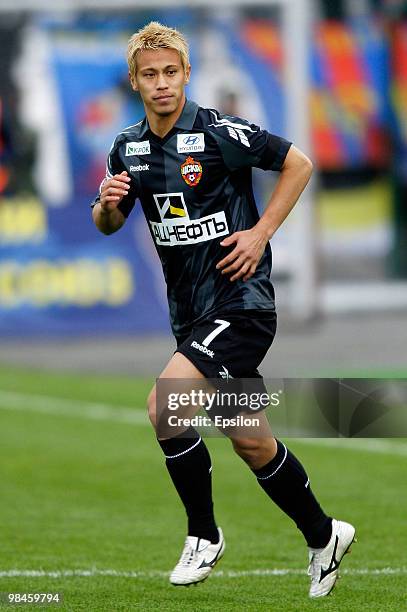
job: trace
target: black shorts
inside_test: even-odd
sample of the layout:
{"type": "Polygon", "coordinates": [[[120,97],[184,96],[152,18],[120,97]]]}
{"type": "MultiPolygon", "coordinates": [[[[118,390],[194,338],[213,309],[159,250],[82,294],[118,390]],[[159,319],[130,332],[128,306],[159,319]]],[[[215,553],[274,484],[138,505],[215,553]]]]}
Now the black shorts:
{"type": "MultiPolygon", "coordinates": [[[[175,352],[180,352],[199,370],[215,393],[216,401],[205,406],[206,414],[218,427],[217,416],[224,420],[237,415],[263,411],[268,405],[267,390],[258,368],[271,345],[275,336],[277,319],[275,311],[267,310],[238,310],[226,312],[217,312],[206,317],[194,325],[189,333],[177,339],[177,348],[175,352]],[[260,394],[265,400],[260,403],[260,394]]],[[[170,393],[175,396],[191,390],[208,389],[208,387],[197,380],[184,379],[182,383],[180,379],[168,380],[162,378],[158,393],[163,394],[162,406],[167,407],[170,393]]],[[[161,419],[163,427],[167,427],[168,415],[165,409],[161,419]]],[[[186,412],[182,413],[178,407],[178,415],[189,414],[190,406],[187,402],[186,412]]],[[[171,429],[165,429],[162,437],[170,437],[171,429]]]]}
{"type": "Polygon", "coordinates": [[[206,378],[219,379],[236,378],[262,378],[258,370],[259,366],[271,345],[275,336],[277,319],[275,311],[265,310],[240,310],[209,315],[204,319],[195,325],[189,335],[177,339],[177,351],[185,355],[206,378]]]}

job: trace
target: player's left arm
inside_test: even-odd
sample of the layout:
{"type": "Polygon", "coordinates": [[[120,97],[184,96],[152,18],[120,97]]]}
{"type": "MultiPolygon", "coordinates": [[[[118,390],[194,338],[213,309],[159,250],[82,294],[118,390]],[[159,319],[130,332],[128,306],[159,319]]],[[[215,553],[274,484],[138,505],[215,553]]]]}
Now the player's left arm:
{"type": "Polygon", "coordinates": [[[291,145],[281,168],[280,175],[272,195],[264,211],[257,224],[252,229],[236,232],[224,239],[220,244],[225,247],[235,245],[233,250],[216,265],[217,269],[221,270],[221,274],[232,274],[229,280],[234,281],[241,278],[245,281],[253,275],[269,241],[284,221],[294,206],[307,184],[311,176],[313,167],[311,160],[295,146],[291,145]]]}

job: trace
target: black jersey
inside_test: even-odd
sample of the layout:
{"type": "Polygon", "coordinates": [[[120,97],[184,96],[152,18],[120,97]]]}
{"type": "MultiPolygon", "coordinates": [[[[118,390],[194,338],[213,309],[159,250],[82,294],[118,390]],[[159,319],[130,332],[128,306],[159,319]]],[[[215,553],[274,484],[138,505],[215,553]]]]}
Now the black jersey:
{"type": "Polygon", "coordinates": [[[127,218],[139,198],[161,262],[166,282],[172,329],[177,337],[188,333],[193,324],[207,314],[219,310],[226,311],[252,309],[274,310],[274,291],[270,280],[271,264],[271,250],[268,244],[253,276],[245,282],[241,279],[231,282],[230,275],[222,275],[215,265],[235,247],[226,248],[219,245],[223,238],[235,232],[252,228],[259,219],[252,188],[251,168],[256,167],[265,170],[280,170],[290,147],[289,142],[239,118],[219,114],[216,110],[203,108],[188,100],[179,118],[172,130],[163,138],[156,136],[149,128],[147,119],[127,128],[116,137],[108,157],[107,178],[126,170],[132,180],[129,192],[118,207],[127,218]]]}

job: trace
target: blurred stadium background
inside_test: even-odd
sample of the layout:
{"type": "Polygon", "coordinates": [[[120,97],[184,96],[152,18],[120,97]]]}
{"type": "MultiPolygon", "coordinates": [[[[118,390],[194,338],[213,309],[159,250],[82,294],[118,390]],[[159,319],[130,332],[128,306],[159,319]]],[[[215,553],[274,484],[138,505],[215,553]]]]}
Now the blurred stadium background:
{"type": "MultiPolygon", "coordinates": [[[[382,376],[407,378],[407,6],[404,0],[213,0],[181,2],[159,0],[0,0],[0,591],[63,592],[68,611],[157,610],[269,610],[297,612],[316,609],[307,600],[306,549],[287,518],[271,505],[223,439],[208,439],[213,458],[217,516],[227,535],[229,552],[215,576],[194,592],[169,588],[166,573],[178,556],[185,528],[181,507],[169,482],[144,409],[148,389],[173,350],[162,275],[141,211],[136,208],[119,234],[104,238],[92,224],[89,205],[104,175],[106,154],[117,131],[143,117],[142,105],[128,86],[125,52],[128,36],[152,18],[183,30],[189,37],[193,70],[188,96],[201,104],[245,117],[295,142],[313,158],[317,172],[291,217],[272,242],[280,327],[274,344],[261,369],[266,376],[382,376]]],[[[406,490],[406,442],[401,440],[290,440],[290,445],[304,462],[323,506],[357,525],[360,543],[346,566],[346,575],[333,600],[319,603],[322,610],[405,610],[406,490]]],[[[255,190],[260,208],[273,188],[273,176],[260,171],[255,173],[255,190]]]]}
{"type": "MultiPolygon", "coordinates": [[[[122,0],[112,5],[104,0],[60,0],[3,0],[0,6],[0,59],[0,361],[49,367],[103,369],[154,375],[166,361],[171,345],[163,277],[140,210],[134,212],[125,229],[109,239],[98,234],[91,221],[89,205],[104,174],[106,154],[117,131],[143,117],[141,102],[129,89],[124,53],[129,35],[152,18],[184,30],[190,40],[193,71],[188,95],[200,103],[245,117],[295,142],[312,156],[318,173],[286,226],[273,238],[274,272],[280,318],[280,334],[263,370],[268,375],[294,375],[307,369],[402,369],[405,365],[407,289],[407,10],[405,2],[394,0],[283,1],[248,3],[234,1],[173,4],[165,0],[133,4],[122,0]]],[[[255,175],[255,189],[260,208],[273,186],[273,177],[258,170],[255,175]]]]}

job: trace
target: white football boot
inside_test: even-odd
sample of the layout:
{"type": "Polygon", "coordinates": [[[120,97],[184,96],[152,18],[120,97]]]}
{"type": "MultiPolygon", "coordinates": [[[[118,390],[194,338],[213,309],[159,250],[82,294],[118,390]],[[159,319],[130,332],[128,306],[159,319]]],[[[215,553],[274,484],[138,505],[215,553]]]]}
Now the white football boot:
{"type": "Polygon", "coordinates": [[[355,536],[355,529],[351,524],[333,519],[332,522],[332,534],[329,542],[325,548],[319,549],[315,549],[309,548],[309,564],[308,573],[311,577],[311,585],[309,595],[312,598],[322,597],[328,595],[332,590],[338,577],[339,570],[339,566],[343,557],[349,550],[352,543],[356,541],[355,536]]]}
{"type": "Polygon", "coordinates": [[[178,562],[170,576],[170,582],[174,585],[182,585],[187,586],[198,583],[206,579],[216,564],[224,554],[225,546],[225,542],[222,531],[219,527],[218,529],[219,535],[219,543],[213,544],[208,540],[192,536],[187,536],[182,554],[178,562]]]}

